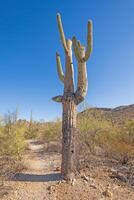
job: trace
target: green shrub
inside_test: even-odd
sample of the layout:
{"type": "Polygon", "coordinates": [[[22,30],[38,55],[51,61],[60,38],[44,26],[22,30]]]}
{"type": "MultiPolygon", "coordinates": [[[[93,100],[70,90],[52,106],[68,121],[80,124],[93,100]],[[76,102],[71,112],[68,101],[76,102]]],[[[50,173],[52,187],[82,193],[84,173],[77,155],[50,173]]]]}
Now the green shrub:
{"type": "Polygon", "coordinates": [[[55,141],[59,141],[61,138],[61,122],[58,120],[54,122],[51,122],[43,123],[39,128],[38,138],[41,139],[43,139],[45,143],[46,142],[55,141]]]}
{"type": "Polygon", "coordinates": [[[5,127],[1,127],[0,132],[0,154],[1,156],[6,155],[11,156],[15,156],[19,158],[21,154],[21,153],[24,149],[25,145],[25,140],[24,136],[25,130],[23,127],[19,127],[16,125],[17,126],[10,127],[10,133],[9,130],[5,125],[5,127]]]}
{"type": "Polygon", "coordinates": [[[96,146],[98,142],[98,135],[102,134],[100,133],[105,133],[109,132],[110,126],[111,128],[111,123],[107,121],[100,118],[100,116],[92,111],[92,113],[88,113],[80,116],[79,118],[78,116],[78,121],[77,125],[79,133],[79,137],[80,141],[88,146],[90,151],[93,153],[96,146]],[[93,117],[93,113],[95,115],[96,117],[93,117]]]}
{"type": "Polygon", "coordinates": [[[39,125],[35,122],[33,122],[29,124],[26,129],[25,134],[25,139],[35,139],[38,135],[38,127],[39,125]]]}

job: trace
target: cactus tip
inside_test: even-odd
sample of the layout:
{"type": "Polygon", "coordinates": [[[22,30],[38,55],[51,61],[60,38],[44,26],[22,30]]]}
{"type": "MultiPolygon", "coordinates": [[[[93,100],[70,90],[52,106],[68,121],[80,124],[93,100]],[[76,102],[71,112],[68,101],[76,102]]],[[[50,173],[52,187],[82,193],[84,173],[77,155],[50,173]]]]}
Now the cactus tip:
{"type": "Polygon", "coordinates": [[[72,41],[74,44],[77,40],[75,36],[74,37],[73,35],[72,41]]]}
{"type": "Polygon", "coordinates": [[[61,17],[60,16],[60,13],[57,13],[57,18],[61,17]]]}
{"type": "Polygon", "coordinates": [[[89,18],[88,23],[92,23],[92,20],[90,19],[89,18]]]}
{"type": "Polygon", "coordinates": [[[92,20],[88,20],[88,26],[91,27],[92,27],[92,20]]]}
{"type": "Polygon", "coordinates": [[[60,56],[58,52],[56,52],[56,56],[60,56]]]}

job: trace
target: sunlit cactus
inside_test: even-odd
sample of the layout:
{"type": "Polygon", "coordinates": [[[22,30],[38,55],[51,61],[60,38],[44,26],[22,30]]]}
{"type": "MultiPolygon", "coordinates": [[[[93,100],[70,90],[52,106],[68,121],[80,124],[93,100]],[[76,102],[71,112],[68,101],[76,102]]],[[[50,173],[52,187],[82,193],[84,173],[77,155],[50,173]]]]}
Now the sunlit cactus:
{"type": "Polygon", "coordinates": [[[90,21],[88,22],[87,45],[86,49],[83,45],[80,44],[80,43],[74,36],[72,40],[70,39],[66,39],[65,36],[63,28],[61,19],[60,14],[57,14],[57,20],[60,37],[64,49],[65,55],[65,75],[63,72],[62,66],[59,53],[56,53],[56,58],[58,75],[60,80],[61,80],[64,85],[64,90],[63,95],[60,95],[53,98],[53,100],[57,102],[61,102],[63,107],[62,126],[62,131],[63,135],[62,142],[62,157],[61,172],[64,179],[68,179],[72,178],[76,169],[76,150],[75,145],[76,127],[76,123],[77,105],[83,101],[86,95],[87,91],[87,84],[88,86],[87,77],[86,62],[90,56],[92,49],[92,22],[90,21]],[[72,45],[74,50],[74,51],[78,64],[78,75],[77,88],[75,92],[74,85],[74,71],[72,57],[72,45]]]}

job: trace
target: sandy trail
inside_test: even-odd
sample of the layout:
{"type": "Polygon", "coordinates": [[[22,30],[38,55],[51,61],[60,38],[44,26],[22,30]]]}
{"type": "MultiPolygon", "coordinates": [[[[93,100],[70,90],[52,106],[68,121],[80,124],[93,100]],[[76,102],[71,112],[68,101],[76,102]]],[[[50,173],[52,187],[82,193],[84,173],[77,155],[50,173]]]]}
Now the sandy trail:
{"type": "Polygon", "coordinates": [[[5,185],[7,188],[11,188],[11,190],[8,190],[8,195],[6,195],[0,200],[134,200],[134,184],[133,186],[123,181],[118,179],[111,176],[114,171],[114,173],[118,169],[120,173],[124,174],[126,169],[129,173],[129,166],[123,166],[113,160],[108,160],[108,158],[96,156],[91,155],[90,161],[90,165],[86,168],[86,167],[81,170],[79,175],[73,181],[68,183],[64,181],[61,182],[61,176],[59,171],[61,162],[61,155],[57,153],[49,153],[45,151],[44,145],[35,140],[28,140],[28,149],[23,156],[23,160],[25,168],[22,172],[15,175],[14,179],[10,181],[6,181],[5,185]]]}
{"type": "Polygon", "coordinates": [[[23,160],[25,168],[21,173],[16,174],[13,180],[12,181],[8,181],[7,180],[6,185],[11,187],[12,188],[8,195],[4,197],[3,198],[2,200],[32,200],[54,200],[55,198],[51,192],[50,191],[51,186],[60,180],[61,180],[61,176],[59,171],[56,171],[56,169],[60,168],[60,163],[61,161],[60,154],[52,153],[46,153],[45,150],[44,145],[39,143],[38,141],[33,140],[29,140],[28,143],[28,149],[24,155],[23,160]]]}

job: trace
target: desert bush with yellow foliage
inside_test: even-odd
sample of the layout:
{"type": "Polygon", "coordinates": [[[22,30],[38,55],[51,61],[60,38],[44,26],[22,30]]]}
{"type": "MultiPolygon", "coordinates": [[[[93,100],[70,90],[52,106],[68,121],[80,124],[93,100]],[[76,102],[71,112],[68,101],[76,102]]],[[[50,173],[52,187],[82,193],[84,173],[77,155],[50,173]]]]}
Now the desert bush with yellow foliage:
{"type": "Polygon", "coordinates": [[[37,136],[39,139],[45,141],[43,142],[48,142],[53,141],[57,142],[61,141],[61,122],[58,118],[58,120],[52,122],[48,122],[40,124],[39,127],[38,132],[38,136],[37,136]]]}
{"type": "Polygon", "coordinates": [[[8,117],[6,114],[6,119],[1,120],[0,129],[0,177],[7,175],[13,171],[19,168],[21,165],[20,166],[22,152],[24,151],[25,147],[25,139],[24,134],[25,136],[26,127],[21,125],[15,120],[14,121],[13,115],[9,114],[8,117]]]}
{"type": "Polygon", "coordinates": [[[93,110],[90,114],[89,110],[88,112],[80,115],[78,119],[78,127],[79,133],[78,135],[82,145],[80,146],[86,147],[85,150],[89,149],[90,153],[94,153],[98,146],[106,156],[114,158],[121,162],[123,164],[127,163],[129,160],[134,158],[134,120],[130,120],[123,123],[122,122],[122,126],[115,123],[114,125],[112,121],[105,119],[101,117],[98,112],[94,111],[93,110]]]}

